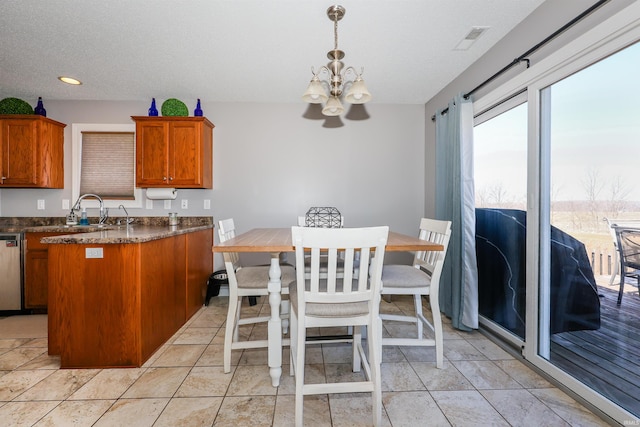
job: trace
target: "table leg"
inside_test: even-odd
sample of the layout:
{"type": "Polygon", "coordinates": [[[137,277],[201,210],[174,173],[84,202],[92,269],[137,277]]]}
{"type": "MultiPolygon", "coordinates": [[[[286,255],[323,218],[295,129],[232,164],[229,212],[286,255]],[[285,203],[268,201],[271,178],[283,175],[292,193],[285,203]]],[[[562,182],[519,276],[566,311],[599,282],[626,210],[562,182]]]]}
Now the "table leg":
{"type": "Polygon", "coordinates": [[[269,274],[268,290],[269,292],[269,302],[271,311],[271,315],[268,324],[268,364],[273,387],[279,386],[280,379],[282,372],[282,329],[280,314],[281,292],[281,272],[279,260],[279,253],[272,253],[269,274]]]}

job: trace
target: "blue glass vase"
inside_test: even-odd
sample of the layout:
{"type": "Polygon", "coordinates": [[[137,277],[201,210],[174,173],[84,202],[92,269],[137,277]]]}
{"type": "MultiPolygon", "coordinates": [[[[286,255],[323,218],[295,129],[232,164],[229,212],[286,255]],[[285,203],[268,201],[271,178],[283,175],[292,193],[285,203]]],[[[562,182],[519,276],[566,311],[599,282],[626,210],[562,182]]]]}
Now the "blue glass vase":
{"type": "Polygon", "coordinates": [[[194,111],[194,116],[199,117],[199,116],[203,116],[203,112],[201,108],[201,106],[200,99],[197,99],[197,103],[196,107],[194,111]]]}
{"type": "Polygon", "coordinates": [[[156,107],[156,103],[155,98],[152,98],[152,102],[150,107],[148,111],[148,116],[158,116],[158,111],[156,107]]]}
{"type": "Polygon", "coordinates": [[[34,110],[34,114],[39,115],[46,117],[46,111],[43,105],[43,102],[41,97],[39,97],[38,100],[37,105],[34,110]]]}

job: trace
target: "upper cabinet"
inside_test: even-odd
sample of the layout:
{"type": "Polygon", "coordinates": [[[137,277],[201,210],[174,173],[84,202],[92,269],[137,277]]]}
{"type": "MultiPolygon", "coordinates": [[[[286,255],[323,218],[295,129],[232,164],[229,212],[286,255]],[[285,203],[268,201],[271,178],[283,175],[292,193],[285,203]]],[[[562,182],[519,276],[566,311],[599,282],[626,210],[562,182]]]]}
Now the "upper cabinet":
{"type": "Polygon", "coordinates": [[[204,117],[159,117],[133,116],[136,126],[136,187],[208,188],[212,188],[213,178],[212,158],[214,125],[204,117]]]}
{"type": "Polygon", "coordinates": [[[64,129],[66,125],[39,115],[0,115],[0,188],[19,187],[64,188],[64,129]]]}

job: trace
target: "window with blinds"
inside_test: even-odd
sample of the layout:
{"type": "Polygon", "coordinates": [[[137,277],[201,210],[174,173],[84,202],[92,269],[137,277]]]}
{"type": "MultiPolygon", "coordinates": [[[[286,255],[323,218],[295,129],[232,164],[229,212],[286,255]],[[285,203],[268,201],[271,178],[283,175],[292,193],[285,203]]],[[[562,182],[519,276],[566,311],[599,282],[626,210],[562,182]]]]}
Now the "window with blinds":
{"type": "Polygon", "coordinates": [[[81,143],[80,186],[80,194],[90,193],[99,195],[104,199],[133,200],[135,183],[135,137],[133,132],[95,132],[83,131],[81,143]]]}

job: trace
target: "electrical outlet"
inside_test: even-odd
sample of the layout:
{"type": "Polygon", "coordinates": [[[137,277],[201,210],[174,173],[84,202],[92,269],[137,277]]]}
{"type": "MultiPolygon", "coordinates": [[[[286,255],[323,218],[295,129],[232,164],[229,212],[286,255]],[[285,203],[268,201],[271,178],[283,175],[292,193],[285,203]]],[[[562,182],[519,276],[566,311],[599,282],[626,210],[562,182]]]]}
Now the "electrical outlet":
{"type": "Polygon", "coordinates": [[[171,200],[164,200],[164,209],[167,210],[171,209],[171,200]]]}
{"type": "Polygon", "coordinates": [[[65,210],[69,210],[70,208],[70,200],[68,199],[62,199],[62,209],[65,210]]]}
{"type": "Polygon", "coordinates": [[[45,200],[41,199],[38,199],[37,202],[37,210],[44,210],[45,208],[45,200]]]}
{"type": "Polygon", "coordinates": [[[182,199],[181,202],[181,208],[184,209],[188,209],[188,200],[186,199],[182,199]]]}
{"type": "Polygon", "coordinates": [[[204,209],[208,209],[207,210],[211,208],[210,205],[210,200],[208,199],[204,199],[204,209]]]}
{"type": "Polygon", "coordinates": [[[85,248],[85,258],[89,259],[90,258],[103,258],[103,248],[85,248]]]}

